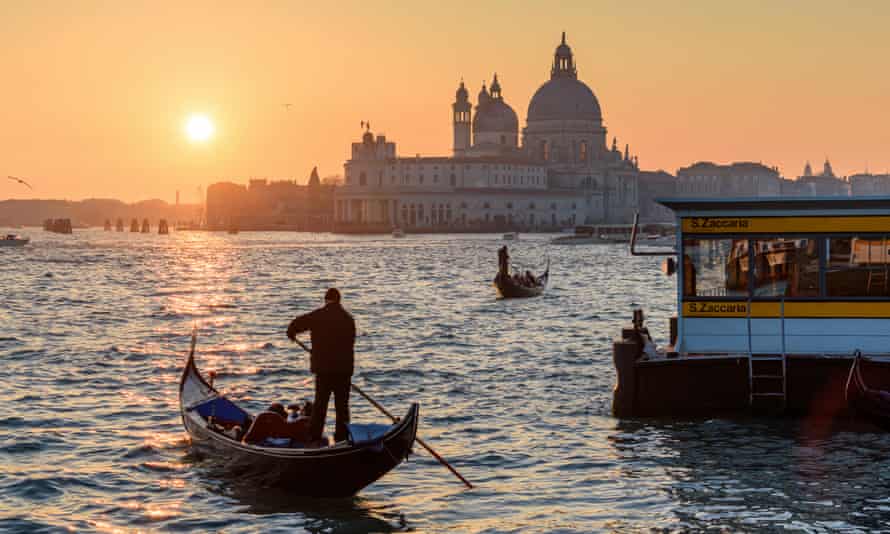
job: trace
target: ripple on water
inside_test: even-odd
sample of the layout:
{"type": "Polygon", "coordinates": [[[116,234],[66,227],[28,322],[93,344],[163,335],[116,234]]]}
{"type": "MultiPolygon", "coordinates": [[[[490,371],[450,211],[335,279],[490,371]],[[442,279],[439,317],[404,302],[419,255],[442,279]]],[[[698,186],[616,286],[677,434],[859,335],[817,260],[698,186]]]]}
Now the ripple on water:
{"type": "MultiPolygon", "coordinates": [[[[410,236],[404,239],[288,233],[178,233],[162,236],[84,230],[72,236],[42,235],[13,262],[0,262],[0,279],[17,290],[2,294],[0,349],[0,400],[7,409],[0,417],[0,503],[13,503],[13,512],[0,511],[0,531],[150,531],[477,532],[778,530],[787,526],[807,531],[882,529],[890,520],[890,502],[885,498],[890,467],[890,438],[883,433],[815,433],[790,421],[617,421],[609,415],[612,383],[611,338],[629,320],[632,303],[644,303],[655,340],[663,344],[674,309],[675,281],[659,275],[657,258],[630,258],[621,246],[547,247],[547,236],[530,234],[511,248],[517,262],[536,266],[547,253],[552,258],[552,286],[546,297],[522,301],[496,300],[490,284],[500,236],[410,236]],[[356,383],[394,413],[421,402],[421,435],[479,488],[467,492],[419,446],[408,462],[352,499],[308,501],[264,489],[211,468],[211,463],[191,454],[178,412],[177,386],[192,327],[199,326],[198,360],[204,369],[217,369],[216,385],[254,411],[274,400],[311,396],[306,356],[284,338],[283,331],[294,315],[317,306],[329,286],[339,286],[358,323],[356,383]]],[[[384,418],[354,395],[353,420],[379,422],[384,418]]]]}

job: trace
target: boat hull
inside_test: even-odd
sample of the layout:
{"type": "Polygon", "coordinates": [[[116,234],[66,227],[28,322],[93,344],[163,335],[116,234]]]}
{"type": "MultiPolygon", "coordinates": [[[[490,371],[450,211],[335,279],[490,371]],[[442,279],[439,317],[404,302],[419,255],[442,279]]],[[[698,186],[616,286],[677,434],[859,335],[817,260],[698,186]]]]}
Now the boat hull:
{"type": "Polygon", "coordinates": [[[534,287],[524,286],[514,283],[510,277],[506,277],[496,276],[493,282],[493,284],[501,298],[528,298],[538,296],[544,293],[549,276],[546,272],[539,280],[539,284],[534,287]]]}
{"type": "MultiPolygon", "coordinates": [[[[618,417],[690,417],[759,413],[782,413],[789,416],[852,419],[858,415],[845,398],[846,384],[853,357],[848,355],[827,356],[821,355],[787,355],[785,372],[786,388],[784,397],[755,398],[753,402],[750,393],[749,363],[746,355],[725,356],[693,355],[676,359],[639,360],[619,371],[619,382],[616,386],[613,410],[618,417]]],[[[881,389],[890,390],[890,361],[885,358],[863,362],[864,371],[873,385],[881,389]]]]}
{"type": "Polygon", "coordinates": [[[184,426],[191,439],[192,450],[199,456],[211,459],[227,474],[259,486],[284,488],[295,495],[317,497],[345,497],[354,495],[389,472],[409,456],[416,436],[419,416],[419,405],[413,403],[406,416],[388,430],[382,437],[359,445],[343,442],[331,447],[310,449],[263,447],[241,443],[209,428],[203,417],[188,407],[219,395],[201,376],[191,355],[183,372],[180,387],[180,407],[184,426]]]}
{"type": "Polygon", "coordinates": [[[27,238],[23,239],[4,239],[0,240],[0,247],[19,247],[27,245],[30,241],[30,239],[27,238]]]}

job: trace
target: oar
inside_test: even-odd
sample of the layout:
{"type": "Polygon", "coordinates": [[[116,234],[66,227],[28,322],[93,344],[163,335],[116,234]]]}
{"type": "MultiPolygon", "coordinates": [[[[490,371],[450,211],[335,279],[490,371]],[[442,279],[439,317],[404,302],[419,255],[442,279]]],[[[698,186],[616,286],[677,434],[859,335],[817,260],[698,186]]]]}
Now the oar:
{"type": "MultiPolygon", "coordinates": [[[[474,486],[443,458],[419,437],[415,436],[415,440],[422,446],[441,464],[445,467],[471,490],[474,486]]],[[[353,382],[350,387],[365,399],[382,413],[391,419],[396,424],[399,420],[374,399],[368,395],[353,382]]],[[[298,339],[293,339],[297,344],[307,352],[311,354],[311,349],[298,339]]]]}

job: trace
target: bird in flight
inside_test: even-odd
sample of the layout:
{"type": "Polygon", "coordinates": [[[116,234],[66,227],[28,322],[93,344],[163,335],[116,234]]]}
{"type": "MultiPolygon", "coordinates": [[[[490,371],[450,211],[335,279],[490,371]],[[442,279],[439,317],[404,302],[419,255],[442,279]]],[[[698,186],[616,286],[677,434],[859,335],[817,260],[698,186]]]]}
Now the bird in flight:
{"type": "Polygon", "coordinates": [[[22,179],[12,176],[8,176],[7,178],[17,182],[24,185],[33,190],[33,187],[28,183],[22,179]]]}
{"type": "Polygon", "coordinates": [[[289,110],[292,105],[293,104],[288,103],[284,103],[286,104],[282,104],[282,106],[289,110]]]}

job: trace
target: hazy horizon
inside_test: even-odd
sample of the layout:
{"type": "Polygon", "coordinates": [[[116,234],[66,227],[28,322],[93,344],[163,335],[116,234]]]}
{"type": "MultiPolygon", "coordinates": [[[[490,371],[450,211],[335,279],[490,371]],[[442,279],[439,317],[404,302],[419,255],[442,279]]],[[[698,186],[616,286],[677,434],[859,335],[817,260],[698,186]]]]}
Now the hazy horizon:
{"type": "Polygon", "coordinates": [[[890,4],[874,1],[846,5],[824,2],[749,3],[733,6],[703,2],[638,5],[610,2],[560,4],[456,2],[440,6],[348,2],[321,6],[283,2],[264,3],[262,10],[236,4],[105,3],[85,1],[71,4],[48,2],[5,2],[0,27],[5,38],[0,71],[6,81],[0,91],[0,176],[19,176],[33,183],[34,191],[6,179],[0,181],[0,198],[112,198],[130,202],[156,198],[172,203],[178,189],[183,203],[198,202],[198,189],[217,181],[245,182],[250,176],[305,181],[314,165],[322,176],[340,174],[351,143],[360,137],[359,121],[370,120],[373,130],[397,142],[399,155],[449,155],[451,150],[451,105],[459,80],[464,79],[474,102],[481,86],[497,72],[506,101],[515,109],[523,126],[530,96],[548,77],[553,50],[565,30],[582,79],[598,96],[609,133],[639,157],[641,169],[673,171],[696,161],[758,161],[778,167],[786,178],[797,177],[808,160],[817,172],[827,156],[839,175],[890,170],[889,74],[881,67],[887,47],[882,23],[890,18],[890,4]],[[183,130],[189,116],[202,113],[212,121],[215,132],[204,142],[189,142],[183,130]]]}

